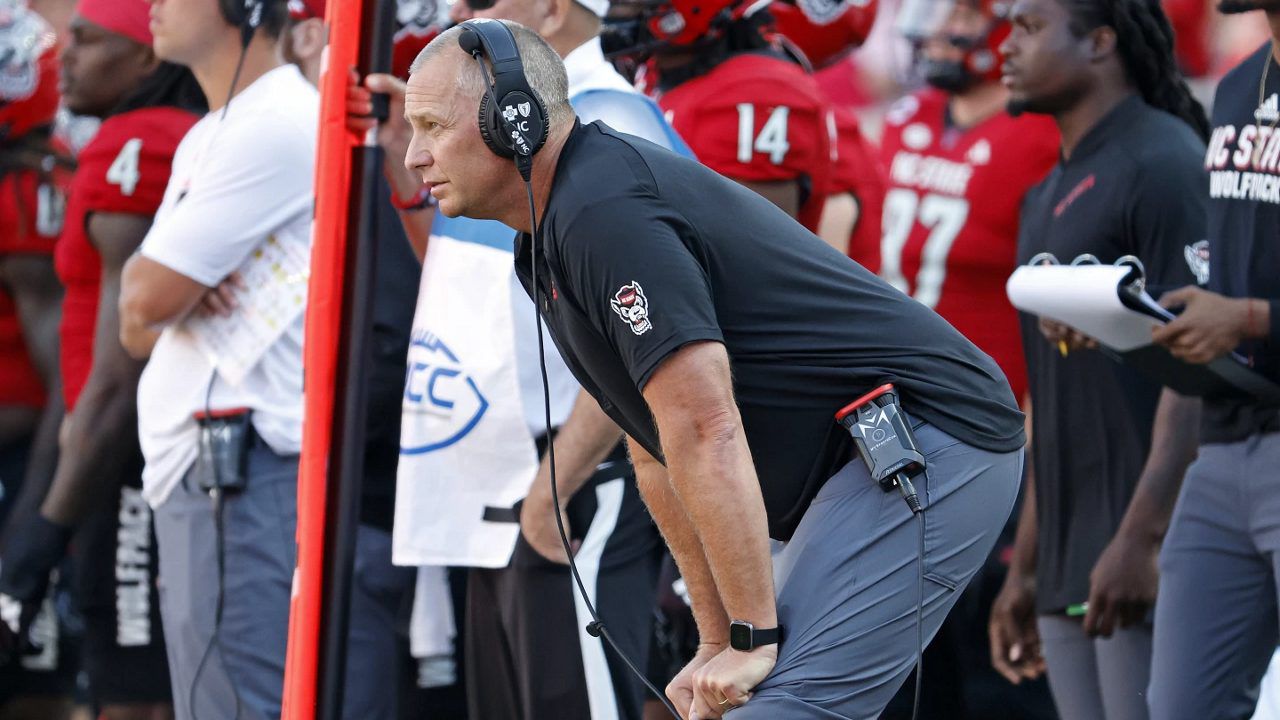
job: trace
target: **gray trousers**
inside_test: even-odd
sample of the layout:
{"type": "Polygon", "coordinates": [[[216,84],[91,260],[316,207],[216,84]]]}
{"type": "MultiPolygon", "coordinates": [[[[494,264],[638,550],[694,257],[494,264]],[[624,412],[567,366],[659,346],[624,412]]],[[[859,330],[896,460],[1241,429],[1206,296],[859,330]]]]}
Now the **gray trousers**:
{"type": "Polygon", "coordinates": [[[1051,691],[1061,720],[1143,720],[1147,719],[1146,691],[1149,678],[1152,647],[1152,630],[1150,626],[1139,626],[1117,629],[1110,638],[1091,638],[1083,631],[1082,618],[1071,618],[1064,615],[1044,615],[1037,622],[1051,691]]]}
{"type": "Polygon", "coordinates": [[[403,653],[399,617],[412,603],[417,575],[417,568],[393,566],[392,561],[392,538],[389,532],[367,525],[360,525],[355,552],[352,589],[350,599],[347,653],[342,716],[348,720],[399,720],[398,658],[403,653]]]}
{"type": "Polygon", "coordinates": [[[793,720],[877,717],[909,674],[916,660],[916,613],[918,593],[919,521],[924,523],[924,582],[923,637],[930,641],[965,586],[986,559],[1014,505],[1022,472],[1023,452],[994,453],[971,447],[925,423],[914,430],[929,466],[928,478],[916,481],[925,512],[914,518],[900,495],[885,493],[872,481],[860,459],[849,463],[825,484],[805,514],[793,538],[774,554],[778,617],[785,634],[776,666],[745,705],[726,714],[730,720],[793,720]]]}
{"type": "Polygon", "coordinates": [[[1149,701],[1152,720],[1209,720],[1250,718],[1256,703],[1259,684],[1278,640],[1277,571],[1280,553],[1280,434],[1256,435],[1239,443],[1202,445],[1197,460],[1188,469],[1160,555],[1160,574],[1149,701]]]}
{"type": "Polygon", "coordinates": [[[250,452],[247,485],[243,492],[226,497],[223,540],[225,558],[223,616],[216,640],[212,645],[218,587],[216,556],[217,543],[211,499],[198,488],[194,474],[190,472],[154,512],[160,566],[158,582],[176,715],[178,719],[228,720],[238,716],[243,720],[266,720],[280,717],[291,581],[296,559],[295,541],[297,457],[279,457],[259,441],[250,452]]]}
{"type": "MultiPolygon", "coordinates": [[[[225,571],[223,616],[216,642],[211,647],[218,590],[215,525],[211,501],[188,476],[154,513],[160,564],[158,583],[177,720],[266,720],[280,717],[291,585],[295,562],[297,457],[279,457],[259,440],[250,452],[247,489],[228,498],[224,510],[225,571]]],[[[413,589],[413,569],[392,567],[388,533],[361,526],[357,545],[350,620],[344,717],[363,720],[392,720],[396,717],[395,650],[395,615],[413,589]]]]}

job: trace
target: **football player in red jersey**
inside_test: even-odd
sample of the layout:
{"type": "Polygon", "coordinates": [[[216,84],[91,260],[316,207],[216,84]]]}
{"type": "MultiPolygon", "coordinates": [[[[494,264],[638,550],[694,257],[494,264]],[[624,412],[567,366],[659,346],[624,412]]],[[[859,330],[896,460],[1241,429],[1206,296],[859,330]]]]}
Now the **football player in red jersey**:
{"type": "Polygon", "coordinates": [[[625,21],[611,20],[610,37],[628,36],[630,48],[609,48],[610,55],[651,56],[641,82],[645,90],[654,95],[669,121],[703,164],[763,195],[816,233],[819,226],[832,165],[828,105],[815,81],[803,68],[771,44],[764,33],[769,19],[761,3],[747,4],[742,0],[618,0],[613,15],[632,15],[625,21]]]}
{"type": "Polygon", "coordinates": [[[189,69],[158,61],[150,47],[149,8],[145,0],[82,0],[71,24],[69,42],[62,54],[62,89],[65,106],[74,113],[104,118],[98,133],[81,152],[69,195],[65,228],[56,250],[56,270],[66,288],[60,331],[61,379],[67,413],[61,433],[61,451],[53,482],[38,511],[14,520],[26,541],[9,543],[0,572],[0,591],[24,605],[40,601],[49,570],[62,559],[74,528],[83,528],[76,552],[77,579],[86,626],[83,658],[92,697],[108,720],[149,720],[172,717],[168,671],[156,592],[156,561],[150,511],[140,492],[141,457],[136,432],[136,391],[142,364],[129,358],[119,343],[118,308],[121,267],[142,241],[167,186],[174,149],[205,107],[203,96],[189,69]]]}
{"type": "MultiPolygon", "coordinates": [[[[817,234],[846,255],[850,248],[879,242],[884,191],[884,173],[874,146],[865,139],[856,116],[851,109],[831,103],[832,109],[828,131],[835,139],[831,155],[833,162],[826,199],[817,234]]],[[[873,25],[878,4],[875,0],[800,2],[781,0],[770,5],[769,12],[774,19],[776,38],[783,47],[798,58],[811,72],[834,65],[865,41],[873,25]]]]}
{"type": "Polygon", "coordinates": [[[900,100],[887,114],[881,153],[888,176],[881,238],[875,244],[859,243],[850,251],[853,258],[942,315],[969,339],[994,358],[1005,373],[1017,398],[1025,395],[1026,379],[1016,312],[1005,296],[1005,282],[1014,269],[1019,209],[1024,193],[1045,176],[1058,158],[1059,132],[1048,118],[1030,115],[1014,118],[1006,112],[1007,91],[1000,83],[999,44],[1009,32],[1003,0],[956,0],[937,28],[913,24],[919,2],[936,14],[939,0],[912,0],[904,7],[905,31],[923,41],[920,66],[930,88],[900,100]]]}
{"type": "MultiPolygon", "coordinates": [[[[69,179],[70,160],[51,134],[58,103],[56,49],[52,30],[42,18],[20,5],[0,4],[0,527],[30,511],[31,500],[47,483],[56,455],[61,406],[57,398],[57,321],[61,290],[53,269],[53,248],[62,224],[65,186],[69,179]]],[[[18,609],[0,600],[0,717],[64,718],[70,711],[76,668],[52,602],[18,609]]]]}

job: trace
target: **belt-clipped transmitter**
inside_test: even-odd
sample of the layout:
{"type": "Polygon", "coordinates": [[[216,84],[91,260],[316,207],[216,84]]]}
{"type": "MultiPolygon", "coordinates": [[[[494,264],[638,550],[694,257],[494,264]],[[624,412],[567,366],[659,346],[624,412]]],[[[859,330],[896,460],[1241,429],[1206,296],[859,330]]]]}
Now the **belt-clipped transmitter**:
{"type": "Polygon", "coordinates": [[[912,479],[926,471],[926,463],[912,432],[910,425],[899,404],[897,392],[892,384],[884,384],[841,409],[836,415],[836,421],[848,431],[854,440],[858,454],[866,465],[871,476],[885,492],[899,491],[913,513],[920,513],[921,507],[912,479]]]}
{"type": "Polygon", "coordinates": [[[193,415],[198,427],[198,452],[195,468],[195,475],[198,487],[207,493],[221,492],[232,495],[243,490],[247,484],[248,455],[252,441],[251,412],[246,408],[197,412],[193,415]]]}

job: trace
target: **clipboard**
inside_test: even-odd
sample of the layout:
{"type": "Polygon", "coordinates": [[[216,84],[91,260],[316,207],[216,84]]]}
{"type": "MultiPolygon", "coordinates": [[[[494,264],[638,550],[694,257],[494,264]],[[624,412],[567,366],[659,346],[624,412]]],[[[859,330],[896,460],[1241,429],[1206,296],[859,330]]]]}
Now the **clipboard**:
{"type": "Polygon", "coordinates": [[[1186,363],[1176,358],[1165,348],[1151,342],[1151,329],[1176,317],[1147,294],[1142,269],[1134,264],[1051,265],[1019,266],[1007,281],[1006,291],[1011,303],[1021,311],[1066,324],[1097,340],[1101,351],[1119,362],[1131,366],[1183,395],[1253,399],[1280,404],[1280,385],[1252,370],[1238,354],[1232,353],[1205,365],[1186,363]]]}

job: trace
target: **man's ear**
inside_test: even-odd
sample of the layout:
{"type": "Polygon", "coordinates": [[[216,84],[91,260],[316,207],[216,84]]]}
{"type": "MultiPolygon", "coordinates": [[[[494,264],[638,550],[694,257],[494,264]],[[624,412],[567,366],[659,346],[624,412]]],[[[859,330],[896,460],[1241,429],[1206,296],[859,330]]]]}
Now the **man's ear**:
{"type": "Polygon", "coordinates": [[[162,61],[158,58],[151,47],[147,46],[143,46],[139,62],[140,65],[143,69],[144,75],[149,75],[154,72],[159,68],[162,61]]]}
{"type": "Polygon", "coordinates": [[[538,0],[542,14],[541,26],[538,33],[545,38],[552,37],[561,30],[568,21],[569,16],[573,9],[574,0],[538,0]]]}
{"type": "Polygon", "coordinates": [[[296,28],[295,41],[295,50],[298,57],[314,58],[319,56],[327,42],[327,32],[323,19],[311,18],[304,21],[296,28]]]}
{"type": "Polygon", "coordinates": [[[1109,26],[1104,25],[1096,28],[1089,33],[1089,39],[1090,61],[1095,63],[1109,60],[1117,51],[1117,38],[1115,30],[1109,26]]]}

